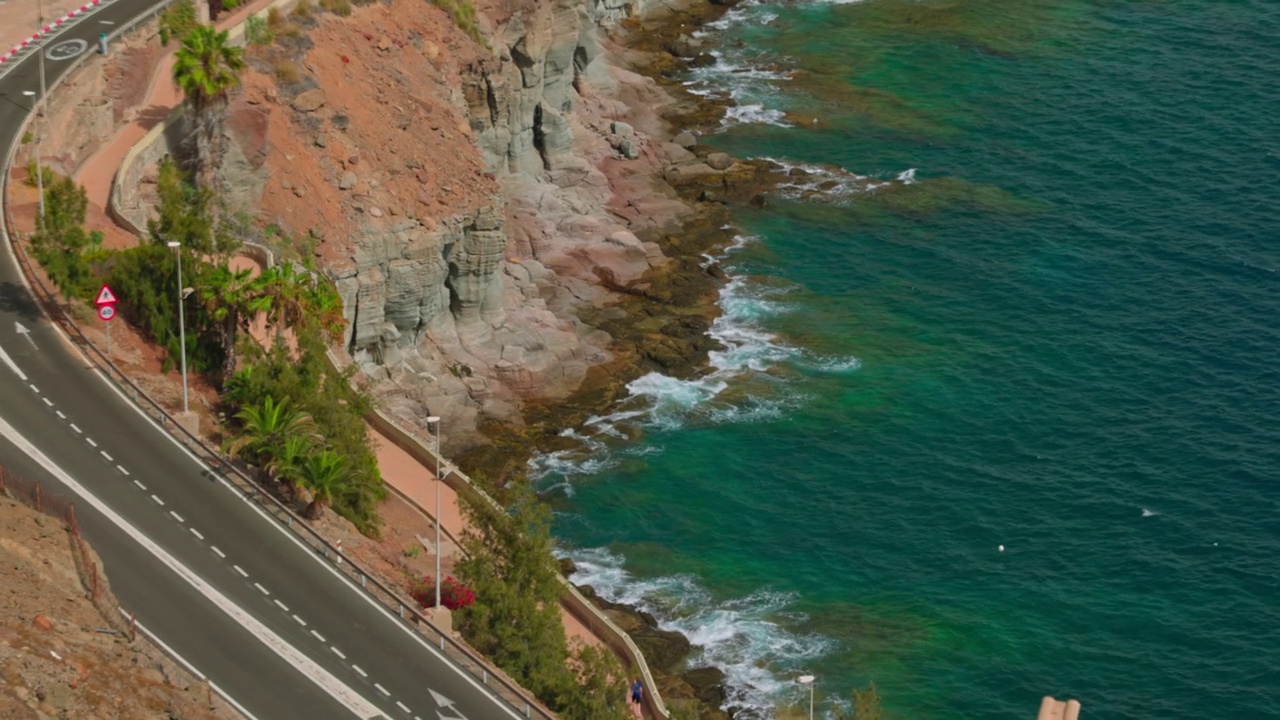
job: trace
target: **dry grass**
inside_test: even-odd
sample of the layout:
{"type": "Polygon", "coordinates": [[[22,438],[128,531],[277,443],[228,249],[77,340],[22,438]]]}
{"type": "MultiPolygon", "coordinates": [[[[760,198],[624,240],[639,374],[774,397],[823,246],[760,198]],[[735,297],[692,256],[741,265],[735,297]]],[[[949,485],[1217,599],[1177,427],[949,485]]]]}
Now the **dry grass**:
{"type": "Polygon", "coordinates": [[[278,81],[284,85],[290,85],[295,84],[301,81],[302,75],[300,67],[294,62],[285,60],[276,62],[273,67],[273,73],[278,81]]]}
{"type": "Polygon", "coordinates": [[[311,16],[313,8],[310,0],[300,0],[291,12],[291,16],[298,18],[307,18],[311,16]]]}
{"type": "Polygon", "coordinates": [[[339,16],[346,17],[350,16],[353,11],[352,3],[348,0],[319,0],[320,7],[327,11],[339,16]]]}

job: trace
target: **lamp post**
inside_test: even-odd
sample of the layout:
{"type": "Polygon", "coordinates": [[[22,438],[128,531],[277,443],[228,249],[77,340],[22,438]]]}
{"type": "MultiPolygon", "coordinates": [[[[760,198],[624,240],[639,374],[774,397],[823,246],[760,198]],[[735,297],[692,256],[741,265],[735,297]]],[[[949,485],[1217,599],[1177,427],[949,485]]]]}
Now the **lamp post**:
{"type": "Polygon", "coordinates": [[[178,288],[181,359],[183,410],[184,415],[188,413],[188,394],[185,349],[184,290],[182,282],[181,265],[181,243],[177,241],[168,241],[167,246],[175,250],[175,257],[177,261],[177,274],[178,288]]]}
{"type": "Polygon", "coordinates": [[[39,200],[39,208],[38,225],[42,230],[45,211],[43,185],[43,174],[40,156],[40,136],[38,124],[36,91],[23,91],[23,95],[31,97],[33,121],[36,127],[34,149],[39,200]]]}
{"type": "Polygon", "coordinates": [[[441,418],[437,416],[428,416],[425,421],[430,425],[434,425],[437,443],[436,453],[435,488],[435,607],[437,612],[441,605],[441,588],[442,584],[441,571],[441,522],[440,485],[442,481],[440,475],[440,456],[442,451],[441,440],[441,418]]]}
{"type": "MultiPolygon", "coordinates": [[[[40,223],[42,228],[45,215],[45,205],[42,179],[43,173],[40,165],[39,148],[39,133],[37,129],[36,138],[37,179],[39,198],[39,211],[40,223]]],[[[38,60],[40,84],[40,97],[39,102],[40,112],[43,113],[43,107],[47,92],[46,86],[43,44],[38,49],[38,60]]],[[[37,1],[37,24],[38,32],[44,33],[43,26],[44,22],[42,1],[37,1]]],[[[36,117],[37,123],[40,118],[36,117]]],[[[33,103],[33,114],[35,112],[33,103]]]]}
{"type": "Polygon", "coordinates": [[[807,685],[809,688],[809,720],[813,720],[814,714],[814,688],[816,677],[812,675],[801,675],[795,681],[802,685],[807,685]]]}

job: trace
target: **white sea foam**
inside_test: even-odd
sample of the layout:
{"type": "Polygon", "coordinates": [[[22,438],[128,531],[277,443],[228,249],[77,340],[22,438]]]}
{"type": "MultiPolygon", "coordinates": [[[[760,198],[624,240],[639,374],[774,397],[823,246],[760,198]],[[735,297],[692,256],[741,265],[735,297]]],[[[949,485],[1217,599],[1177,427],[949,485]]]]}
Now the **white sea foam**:
{"type": "Polygon", "coordinates": [[[777,192],[783,196],[794,199],[822,198],[838,202],[854,196],[866,194],[885,187],[917,184],[916,167],[897,173],[891,180],[853,173],[842,168],[792,161],[785,159],[766,157],[764,159],[777,165],[790,180],[777,184],[777,192]]]}
{"type": "Polygon", "coordinates": [[[730,705],[736,709],[736,718],[763,720],[772,716],[772,698],[782,692],[786,683],[778,679],[777,671],[801,667],[828,652],[833,642],[820,636],[802,635],[784,627],[782,620],[803,621],[803,616],[786,610],[795,600],[794,595],[763,590],[741,598],[717,601],[693,578],[684,574],[645,579],[636,578],[625,570],[622,558],[602,548],[563,552],[578,568],[571,581],[592,586],[598,594],[608,600],[634,606],[655,616],[662,628],[683,633],[697,649],[689,667],[711,665],[725,671],[730,705]]]}
{"type": "Polygon", "coordinates": [[[1159,515],[1158,511],[1154,511],[1146,508],[1142,508],[1142,517],[1151,517],[1159,515]]]}

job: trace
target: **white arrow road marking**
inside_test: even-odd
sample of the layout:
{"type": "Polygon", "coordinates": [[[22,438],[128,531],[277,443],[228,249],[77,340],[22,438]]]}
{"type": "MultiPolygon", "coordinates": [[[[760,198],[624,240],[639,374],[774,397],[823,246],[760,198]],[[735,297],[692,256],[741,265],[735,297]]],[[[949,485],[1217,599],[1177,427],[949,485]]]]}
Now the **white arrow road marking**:
{"type": "Polygon", "coordinates": [[[469,720],[459,712],[454,706],[454,701],[431,689],[428,689],[433,699],[438,705],[451,713],[450,715],[445,715],[444,713],[437,711],[437,716],[442,720],[469,720]]]}
{"type": "Polygon", "coordinates": [[[0,417],[0,434],[29,456],[122,531],[254,636],[264,645],[354,714],[367,720],[377,717],[381,713],[375,706],[350,687],[287,642],[175,558],[91,493],[33,445],[4,419],[0,417]]]}
{"type": "Polygon", "coordinates": [[[30,334],[31,331],[19,322],[15,321],[15,332],[23,336],[31,343],[32,347],[38,349],[34,340],[30,334]]]}
{"type": "Polygon", "coordinates": [[[12,370],[21,380],[25,382],[27,381],[27,377],[4,350],[3,347],[0,347],[0,360],[12,370]]]}

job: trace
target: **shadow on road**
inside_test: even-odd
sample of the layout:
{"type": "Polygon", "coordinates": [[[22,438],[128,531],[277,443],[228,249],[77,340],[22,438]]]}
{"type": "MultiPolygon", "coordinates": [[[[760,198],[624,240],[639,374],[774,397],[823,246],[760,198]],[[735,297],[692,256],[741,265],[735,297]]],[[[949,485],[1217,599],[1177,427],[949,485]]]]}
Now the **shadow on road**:
{"type": "Polygon", "coordinates": [[[0,287],[0,312],[17,314],[21,320],[25,320],[33,323],[40,319],[41,313],[38,305],[30,295],[26,288],[15,282],[1,282],[0,287]]]}

